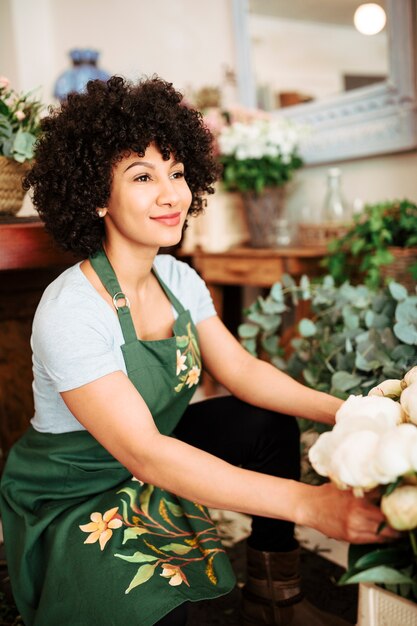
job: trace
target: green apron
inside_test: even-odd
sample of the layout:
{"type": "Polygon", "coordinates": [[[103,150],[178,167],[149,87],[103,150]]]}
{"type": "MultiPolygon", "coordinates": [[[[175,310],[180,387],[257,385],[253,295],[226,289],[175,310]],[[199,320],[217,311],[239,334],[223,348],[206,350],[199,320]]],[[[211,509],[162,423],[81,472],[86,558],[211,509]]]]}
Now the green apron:
{"type": "MultiPolygon", "coordinates": [[[[96,623],[118,626],[127,623],[137,626],[150,626],[183,602],[217,597],[230,591],[236,582],[233,571],[206,508],[136,479],[86,431],[57,434],[39,433],[31,427],[11,450],[3,475],[0,501],[7,559],[15,600],[26,626],[89,626],[96,623]]],[[[172,338],[155,341],[141,341],[137,339],[129,309],[105,252],[101,251],[90,260],[116,306],[125,342],[122,349],[129,378],[144,398],[161,433],[171,435],[196,389],[201,366],[196,330],[190,316],[156,274],[161,286],[178,313],[172,338]]]]}

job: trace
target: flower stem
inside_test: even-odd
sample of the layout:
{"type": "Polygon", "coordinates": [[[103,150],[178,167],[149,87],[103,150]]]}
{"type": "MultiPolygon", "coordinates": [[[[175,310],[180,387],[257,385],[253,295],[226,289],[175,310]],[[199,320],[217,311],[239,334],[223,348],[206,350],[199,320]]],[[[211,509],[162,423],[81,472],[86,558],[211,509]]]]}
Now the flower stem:
{"type": "Polygon", "coordinates": [[[412,547],[413,553],[416,561],[417,563],[417,538],[414,532],[414,530],[410,530],[409,533],[410,542],[412,547]]]}

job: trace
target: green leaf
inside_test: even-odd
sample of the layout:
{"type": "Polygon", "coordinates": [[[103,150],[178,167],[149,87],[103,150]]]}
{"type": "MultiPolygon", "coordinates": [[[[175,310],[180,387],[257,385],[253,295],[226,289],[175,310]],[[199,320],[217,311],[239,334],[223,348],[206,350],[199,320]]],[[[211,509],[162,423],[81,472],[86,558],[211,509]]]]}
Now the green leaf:
{"type": "Polygon", "coordinates": [[[417,344],[417,329],[415,325],[410,323],[400,322],[395,324],[393,328],[395,335],[403,342],[409,345],[413,345],[417,344]]]}
{"type": "Polygon", "coordinates": [[[193,548],[194,547],[186,545],[175,543],[171,543],[165,545],[160,548],[161,551],[170,552],[174,552],[175,554],[182,555],[188,554],[193,548]]]}
{"type": "Polygon", "coordinates": [[[377,566],[355,574],[344,580],[344,584],[351,584],[363,582],[369,582],[387,584],[393,584],[412,583],[413,581],[410,577],[403,574],[395,569],[385,566],[377,566]]]}
{"type": "Polygon", "coordinates": [[[276,282],[278,283],[273,284],[271,288],[270,293],[271,297],[277,302],[282,302],[284,301],[284,297],[282,285],[280,282],[276,282]]]}
{"type": "Polygon", "coordinates": [[[134,526],[136,527],[129,527],[124,531],[123,544],[124,544],[131,539],[136,539],[138,536],[149,533],[150,531],[143,527],[138,527],[134,526]]]}
{"type": "Polygon", "coordinates": [[[299,331],[303,338],[304,337],[311,337],[315,335],[317,331],[317,327],[315,323],[307,318],[304,318],[300,321],[299,326],[299,331]]]}
{"type": "Polygon", "coordinates": [[[241,341],[242,346],[251,354],[255,356],[257,356],[257,347],[256,340],[254,339],[245,339],[241,341]]]}
{"type": "Polygon", "coordinates": [[[398,301],[401,301],[406,299],[408,295],[407,289],[402,285],[396,282],[393,281],[389,283],[388,288],[393,298],[398,301]]]}
{"type": "Polygon", "coordinates": [[[362,379],[358,376],[345,371],[338,371],[332,375],[331,382],[333,387],[342,391],[347,391],[355,387],[360,384],[362,379]]]}
{"type": "Polygon", "coordinates": [[[259,331],[259,327],[258,327],[253,324],[244,323],[239,325],[237,331],[240,338],[244,339],[252,338],[256,337],[259,331]]]}
{"type": "Polygon", "coordinates": [[[189,341],[189,338],[186,336],[177,336],[176,339],[176,344],[177,348],[183,348],[187,346],[189,341]]]}
{"type": "Polygon", "coordinates": [[[354,568],[360,570],[364,570],[374,566],[381,565],[398,564],[403,562],[407,557],[407,552],[403,547],[402,549],[398,548],[383,548],[375,550],[363,556],[354,564],[354,568]]]}
{"type": "Polygon", "coordinates": [[[156,565],[145,564],[139,568],[135,576],[132,580],[128,588],[126,589],[125,594],[127,594],[134,588],[146,582],[153,576],[156,565]]]}
{"type": "Polygon", "coordinates": [[[130,556],[126,556],[121,554],[115,554],[114,556],[128,562],[135,563],[144,563],[156,561],[159,557],[151,555],[145,554],[139,551],[130,556]]]}
{"type": "Polygon", "coordinates": [[[182,517],[184,514],[183,509],[178,505],[167,500],[165,500],[165,502],[168,508],[172,514],[176,517],[182,517]]]}

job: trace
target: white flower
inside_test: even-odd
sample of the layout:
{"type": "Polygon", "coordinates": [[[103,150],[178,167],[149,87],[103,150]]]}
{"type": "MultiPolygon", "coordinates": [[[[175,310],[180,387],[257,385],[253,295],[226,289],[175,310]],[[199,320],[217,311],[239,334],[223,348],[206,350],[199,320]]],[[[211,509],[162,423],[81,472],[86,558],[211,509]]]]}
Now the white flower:
{"type": "Polygon", "coordinates": [[[381,505],[381,509],[388,521],[391,527],[400,531],[407,530],[411,530],[417,527],[417,487],[406,485],[396,488],[390,495],[382,497],[381,505]]]}
{"type": "Polygon", "coordinates": [[[410,424],[400,424],[400,425],[387,431],[381,435],[375,453],[375,457],[373,463],[374,472],[379,478],[380,484],[387,484],[393,482],[398,478],[414,470],[413,456],[417,454],[417,428],[410,424]]]}
{"type": "Polygon", "coordinates": [[[26,115],[23,110],[19,110],[15,112],[15,116],[18,121],[23,121],[21,120],[25,119],[26,115]]]}
{"type": "Polygon", "coordinates": [[[403,390],[401,395],[400,402],[406,416],[407,421],[417,425],[417,382],[413,382],[403,390]]]}
{"type": "Polygon", "coordinates": [[[379,435],[373,431],[361,430],[360,431],[348,433],[344,439],[333,452],[329,472],[329,476],[337,485],[341,487],[345,486],[367,490],[371,489],[377,485],[378,481],[372,469],[372,461],[379,439],[379,435]]]}
{"type": "Polygon", "coordinates": [[[398,399],[400,396],[402,391],[401,380],[395,379],[387,379],[379,384],[379,385],[371,389],[368,394],[370,396],[376,396],[387,397],[393,399],[398,399]]]}
{"type": "Polygon", "coordinates": [[[376,396],[355,396],[351,395],[342,405],[336,413],[336,424],[342,420],[349,419],[353,416],[360,418],[368,418],[381,421],[385,428],[401,423],[405,417],[400,404],[389,398],[376,396]]]}
{"type": "Polygon", "coordinates": [[[413,368],[406,373],[402,381],[401,380],[402,387],[403,389],[416,382],[417,382],[417,366],[414,366],[413,368]]]}
{"type": "Polygon", "coordinates": [[[333,439],[332,432],[323,432],[318,438],[314,444],[309,448],[308,456],[311,464],[317,473],[322,476],[329,476],[329,469],[331,462],[331,458],[334,448],[332,444],[333,439]]]}

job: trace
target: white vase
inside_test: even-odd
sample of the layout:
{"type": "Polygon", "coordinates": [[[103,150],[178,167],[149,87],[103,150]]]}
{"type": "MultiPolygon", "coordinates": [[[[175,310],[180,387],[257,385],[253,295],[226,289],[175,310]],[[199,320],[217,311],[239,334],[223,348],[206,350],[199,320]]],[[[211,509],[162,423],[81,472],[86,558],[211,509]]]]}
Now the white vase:
{"type": "Polygon", "coordinates": [[[365,583],[359,583],[359,590],[358,621],[356,626],[417,626],[417,604],[401,597],[373,584],[365,583]]]}

